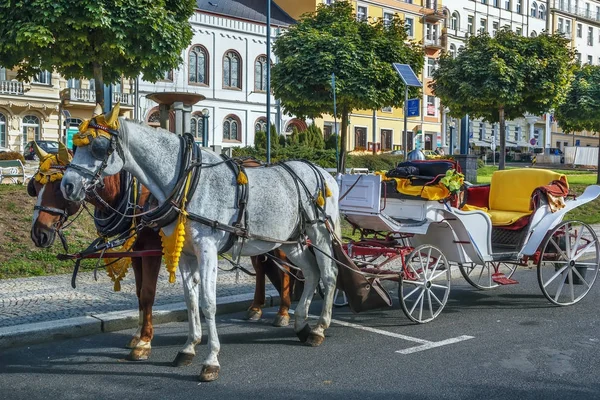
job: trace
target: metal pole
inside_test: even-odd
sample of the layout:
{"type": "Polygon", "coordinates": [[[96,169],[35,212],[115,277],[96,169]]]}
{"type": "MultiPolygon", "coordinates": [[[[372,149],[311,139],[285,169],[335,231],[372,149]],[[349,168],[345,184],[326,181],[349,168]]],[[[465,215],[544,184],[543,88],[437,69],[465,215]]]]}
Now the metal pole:
{"type": "Polygon", "coordinates": [[[403,154],[404,154],[405,161],[408,153],[407,136],[407,129],[408,107],[408,87],[409,86],[405,85],[405,92],[404,113],[404,129],[402,139],[403,146],[404,150],[403,154]]]}
{"type": "Polygon", "coordinates": [[[372,122],[373,134],[372,133],[373,141],[373,155],[376,155],[377,150],[376,147],[376,142],[377,144],[376,137],[376,111],[374,108],[373,113],[373,118],[372,122]]]}
{"type": "Polygon", "coordinates": [[[106,114],[110,112],[112,108],[112,84],[108,84],[110,85],[105,85],[104,92],[104,113],[106,114]]]}
{"type": "Polygon", "coordinates": [[[270,128],[271,124],[270,111],[271,106],[270,79],[271,42],[270,20],[271,18],[271,0],[267,0],[266,27],[267,32],[266,47],[267,60],[266,71],[266,93],[267,97],[266,104],[266,110],[267,128],[266,137],[267,141],[266,146],[266,159],[267,163],[271,163],[271,145],[270,128]]]}
{"type": "Polygon", "coordinates": [[[336,136],[335,150],[336,160],[336,169],[339,173],[339,146],[338,142],[339,140],[339,136],[337,126],[337,121],[336,98],[336,92],[335,75],[333,72],[331,76],[331,80],[333,95],[333,101],[334,123],[334,133],[336,136]]]}

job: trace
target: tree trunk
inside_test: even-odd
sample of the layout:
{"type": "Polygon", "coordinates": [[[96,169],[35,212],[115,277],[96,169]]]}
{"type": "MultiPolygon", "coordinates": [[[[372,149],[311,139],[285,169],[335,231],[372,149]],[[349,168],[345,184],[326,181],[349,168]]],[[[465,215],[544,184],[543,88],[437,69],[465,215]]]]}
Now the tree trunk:
{"type": "Polygon", "coordinates": [[[506,145],[506,131],[505,127],[506,123],[505,118],[504,111],[503,107],[499,107],[499,125],[500,133],[499,137],[500,143],[500,154],[498,168],[500,171],[505,169],[506,145]]]}
{"type": "Polygon", "coordinates": [[[347,139],[348,117],[348,112],[347,107],[342,107],[342,120],[341,129],[339,135],[340,140],[339,157],[339,168],[338,172],[345,173],[346,150],[347,144],[347,139]]]}
{"type": "Polygon", "coordinates": [[[103,79],[102,66],[100,63],[94,62],[93,65],[93,73],[95,88],[96,103],[101,105],[104,110],[104,84],[103,79]]]}

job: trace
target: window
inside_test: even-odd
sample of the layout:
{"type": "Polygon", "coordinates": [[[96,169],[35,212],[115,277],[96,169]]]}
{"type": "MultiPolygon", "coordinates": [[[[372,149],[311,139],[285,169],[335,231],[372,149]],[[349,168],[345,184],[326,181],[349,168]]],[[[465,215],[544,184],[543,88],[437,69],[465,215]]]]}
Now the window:
{"type": "Polygon", "coordinates": [[[427,77],[432,77],[434,70],[435,72],[436,66],[436,59],[434,58],[429,58],[428,56],[427,61],[427,77]]]}
{"type": "Polygon", "coordinates": [[[592,65],[593,63],[593,57],[591,56],[587,56],[587,63],[588,65],[592,65]]]}
{"type": "Polygon", "coordinates": [[[519,126],[515,126],[515,130],[514,137],[515,142],[519,142],[520,140],[520,128],[519,126]]]}
{"type": "Polygon", "coordinates": [[[505,0],[505,9],[510,11],[511,9],[511,1],[509,0],[505,0]]]}
{"type": "Polygon", "coordinates": [[[458,13],[459,12],[453,12],[451,18],[450,25],[450,29],[454,30],[456,31],[460,29],[460,17],[458,13]]]}
{"type": "Polygon", "coordinates": [[[393,13],[385,12],[383,15],[383,22],[385,27],[387,27],[391,26],[391,25],[394,15],[393,13]]]}
{"type": "Polygon", "coordinates": [[[392,150],[393,135],[393,131],[390,129],[381,129],[380,132],[380,137],[381,135],[380,141],[382,148],[382,150],[392,150]]]}
{"type": "Polygon", "coordinates": [[[590,5],[590,3],[586,3],[585,17],[590,18],[591,14],[590,5]]]}
{"type": "Polygon", "coordinates": [[[41,84],[45,84],[50,85],[51,83],[51,73],[48,71],[43,71],[34,76],[33,81],[33,82],[41,84]]]}
{"type": "Polygon", "coordinates": [[[537,3],[535,2],[534,1],[531,5],[530,12],[530,16],[535,18],[536,17],[537,17],[538,12],[537,3]]]}
{"type": "Polygon", "coordinates": [[[232,51],[228,51],[225,55],[223,61],[223,86],[226,88],[234,88],[241,89],[241,59],[237,52],[232,51]]]}
{"type": "Polygon", "coordinates": [[[197,45],[192,47],[189,53],[188,58],[188,79],[189,83],[196,84],[201,84],[208,85],[208,52],[203,46],[197,45]]]}
{"type": "Polygon", "coordinates": [[[169,70],[164,72],[161,80],[171,82],[173,81],[173,70],[169,70]]]}
{"type": "Polygon", "coordinates": [[[567,19],[565,21],[565,30],[566,34],[570,36],[572,32],[571,25],[571,20],[567,19]]]}
{"type": "Polygon", "coordinates": [[[522,36],[522,29],[521,27],[517,27],[515,31],[517,35],[522,36]]]}
{"type": "Polygon", "coordinates": [[[546,18],[546,9],[544,5],[542,4],[540,4],[539,8],[538,17],[545,20],[546,18]]]}
{"type": "Polygon", "coordinates": [[[516,0],[516,11],[518,14],[522,14],[522,0],[516,0]]]}
{"type": "Polygon", "coordinates": [[[481,4],[487,4],[487,0],[481,0],[481,4]]]}
{"type": "Polygon", "coordinates": [[[382,107],[381,111],[384,112],[386,112],[391,113],[393,110],[391,106],[385,106],[387,107],[382,107]]]}
{"type": "Polygon", "coordinates": [[[121,82],[117,82],[117,83],[112,84],[112,89],[113,93],[122,93],[122,84],[121,82]]]}
{"type": "Polygon", "coordinates": [[[332,122],[325,122],[324,124],[323,131],[324,139],[326,140],[334,134],[334,123],[332,122]]]}
{"type": "Polygon", "coordinates": [[[592,46],[593,44],[593,27],[588,27],[587,44],[588,46],[592,46]]]}
{"type": "Polygon", "coordinates": [[[405,18],[405,25],[407,33],[409,37],[413,37],[414,35],[414,22],[413,18],[405,18]]]}
{"type": "Polygon", "coordinates": [[[435,97],[433,96],[427,95],[427,115],[430,116],[435,116],[436,114],[436,106],[435,97]]]}
{"type": "Polygon", "coordinates": [[[578,65],[581,65],[581,53],[578,53],[578,51],[575,55],[576,61],[578,65]]]}
{"type": "Polygon", "coordinates": [[[6,117],[4,114],[0,113],[0,147],[7,147],[7,138],[6,121],[6,117]]]}
{"type": "Polygon", "coordinates": [[[357,9],[357,20],[360,21],[365,21],[367,18],[367,8],[364,6],[358,6],[357,9]]]}
{"type": "Polygon", "coordinates": [[[530,34],[530,38],[531,37],[533,38],[537,36],[537,32],[536,31],[532,31],[530,34]]]}
{"type": "Polygon", "coordinates": [[[479,124],[479,140],[483,140],[485,136],[485,123],[481,122],[479,124]]]}
{"type": "Polygon", "coordinates": [[[480,27],[479,32],[482,33],[486,32],[487,30],[487,19],[482,18],[481,20],[480,18],[480,27]]]}
{"type": "Polygon", "coordinates": [[[437,42],[438,38],[438,25],[431,24],[427,23],[429,24],[426,24],[426,39],[431,42],[437,42]]]}
{"type": "Polygon", "coordinates": [[[266,92],[267,88],[267,60],[266,55],[262,55],[256,58],[255,65],[255,80],[254,91],[261,91],[266,92]]]}
{"type": "Polygon", "coordinates": [[[4,67],[0,67],[0,81],[7,80],[6,77],[6,69],[4,67]]]}
{"type": "Polygon", "coordinates": [[[223,123],[223,140],[232,141],[241,141],[241,125],[239,120],[237,116],[233,115],[228,115],[225,119],[223,123]]]}
{"type": "Polygon", "coordinates": [[[450,44],[449,49],[450,56],[453,58],[456,58],[457,54],[456,46],[454,44],[450,44]]]}
{"type": "Polygon", "coordinates": [[[160,114],[158,110],[153,112],[148,116],[147,123],[148,125],[157,128],[155,127],[160,127],[160,114]]]}
{"type": "Polygon", "coordinates": [[[582,24],[578,23],[577,25],[577,29],[576,34],[578,38],[582,38],[582,24]]]}
{"type": "Polygon", "coordinates": [[[499,6],[500,8],[500,0],[493,0],[493,6],[498,8],[499,6]]]}
{"type": "Polygon", "coordinates": [[[67,87],[70,88],[77,89],[81,89],[81,80],[72,78],[67,81],[67,87]]]}
{"type": "Polygon", "coordinates": [[[474,18],[473,16],[468,16],[467,25],[467,31],[469,34],[473,34],[474,32],[473,22],[474,18]]]}
{"type": "Polygon", "coordinates": [[[203,144],[204,123],[204,119],[201,113],[196,112],[191,115],[190,126],[191,127],[190,132],[194,138],[197,143],[203,144]]]}
{"type": "Polygon", "coordinates": [[[261,117],[257,119],[254,126],[254,131],[255,133],[260,132],[267,132],[267,125],[266,118],[262,117],[261,117]]]}
{"type": "Polygon", "coordinates": [[[495,36],[499,28],[499,22],[497,21],[493,21],[492,26],[492,36],[495,36]]]}
{"type": "Polygon", "coordinates": [[[355,149],[367,149],[367,129],[364,127],[356,127],[354,128],[355,132],[355,149]]]}
{"type": "Polygon", "coordinates": [[[23,149],[28,142],[33,140],[37,141],[41,139],[40,134],[40,121],[38,117],[33,115],[27,115],[23,117],[22,129],[22,137],[23,149]]]}
{"type": "Polygon", "coordinates": [[[559,17],[558,20],[558,31],[561,33],[565,33],[564,19],[559,17]]]}
{"type": "Polygon", "coordinates": [[[600,6],[597,6],[596,9],[596,20],[599,21],[600,21],[600,6]]]}

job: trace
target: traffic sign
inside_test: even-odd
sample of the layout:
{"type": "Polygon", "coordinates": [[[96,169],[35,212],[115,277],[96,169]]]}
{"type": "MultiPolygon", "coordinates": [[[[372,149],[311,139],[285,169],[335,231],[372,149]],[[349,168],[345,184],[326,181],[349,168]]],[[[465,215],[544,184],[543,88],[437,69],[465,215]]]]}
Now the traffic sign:
{"type": "Polygon", "coordinates": [[[493,135],[491,141],[491,146],[490,146],[492,151],[495,151],[496,147],[497,147],[496,142],[496,137],[497,136],[493,135]]]}
{"type": "Polygon", "coordinates": [[[412,117],[419,116],[420,114],[419,109],[420,111],[420,102],[418,98],[414,99],[409,99],[407,103],[407,115],[408,117],[412,117]]]}

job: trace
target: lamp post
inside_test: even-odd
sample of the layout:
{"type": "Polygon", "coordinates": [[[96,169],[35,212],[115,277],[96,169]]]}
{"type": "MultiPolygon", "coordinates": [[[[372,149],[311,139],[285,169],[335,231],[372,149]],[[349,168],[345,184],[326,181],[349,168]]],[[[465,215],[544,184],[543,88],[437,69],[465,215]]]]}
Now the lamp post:
{"type": "MultiPolygon", "coordinates": [[[[208,123],[209,118],[210,114],[209,109],[205,108],[201,110],[202,118],[202,126],[203,130],[202,135],[202,139],[203,147],[208,147],[209,134],[208,123]]],[[[214,142],[214,137],[213,140],[214,142]]]]}
{"type": "Polygon", "coordinates": [[[266,56],[267,60],[266,71],[266,106],[267,128],[266,137],[267,141],[266,146],[266,160],[269,165],[271,161],[271,141],[270,132],[271,110],[271,91],[270,78],[271,70],[270,66],[271,60],[271,33],[270,29],[271,19],[271,0],[267,0],[266,25],[266,56]]]}

